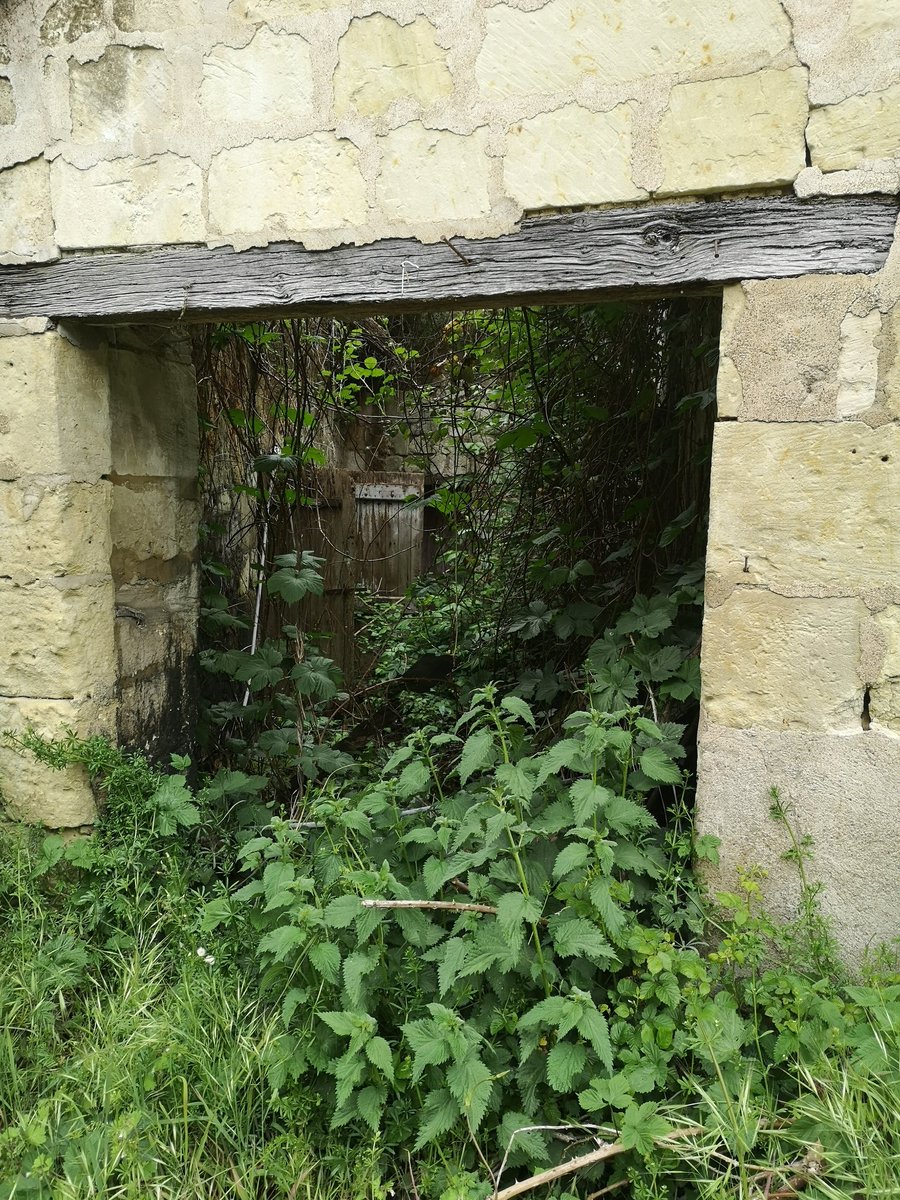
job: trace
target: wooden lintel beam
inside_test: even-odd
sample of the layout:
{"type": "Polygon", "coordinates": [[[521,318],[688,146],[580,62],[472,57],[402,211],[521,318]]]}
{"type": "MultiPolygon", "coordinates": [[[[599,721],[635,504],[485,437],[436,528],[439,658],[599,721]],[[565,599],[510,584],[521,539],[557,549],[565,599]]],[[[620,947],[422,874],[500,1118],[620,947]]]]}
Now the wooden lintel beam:
{"type": "Polygon", "coordinates": [[[639,298],[708,289],[735,280],[790,277],[811,273],[871,273],[884,265],[899,211],[896,197],[877,196],[811,200],[776,197],[623,208],[530,218],[513,234],[482,240],[459,238],[427,245],[401,238],[314,252],[288,242],[245,251],[197,246],[73,255],[45,264],[0,267],[0,320],[36,316],[92,322],[250,319],[306,313],[397,311],[421,307],[442,308],[614,298],[639,298]]]}

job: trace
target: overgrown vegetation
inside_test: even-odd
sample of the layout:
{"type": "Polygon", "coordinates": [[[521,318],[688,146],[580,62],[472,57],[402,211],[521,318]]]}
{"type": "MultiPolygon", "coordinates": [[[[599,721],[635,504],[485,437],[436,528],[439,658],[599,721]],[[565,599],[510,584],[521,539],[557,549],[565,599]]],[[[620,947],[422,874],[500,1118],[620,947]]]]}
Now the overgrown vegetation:
{"type": "Polygon", "coordinates": [[[0,945],[0,1198],[163,1197],[174,1200],[303,1197],[511,1200],[547,1171],[543,1195],[671,1200],[900,1196],[900,1134],[892,1110],[900,1059],[900,973],[887,950],[848,980],[819,909],[812,846],[775,793],[770,799],[802,896],[796,922],[777,926],[763,911],[760,874],[749,863],[735,891],[706,903],[694,867],[715,862],[716,843],[692,832],[691,787],[701,605],[709,382],[715,343],[707,309],[660,305],[643,313],[615,308],[219,329],[199,350],[206,396],[208,528],[204,606],[206,698],[198,762],[179,755],[164,769],[95,740],[20,738],[19,747],[53,768],[86,770],[105,802],[95,836],[71,841],[9,826],[0,849],[0,907],[8,935],[0,945]],[[336,470],[350,436],[366,468],[427,467],[433,486],[421,500],[441,521],[436,567],[400,601],[358,596],[358,654],[335,664],[336,629],[321,627],[324,562],[310,551],[327,470],[336,470]]]}

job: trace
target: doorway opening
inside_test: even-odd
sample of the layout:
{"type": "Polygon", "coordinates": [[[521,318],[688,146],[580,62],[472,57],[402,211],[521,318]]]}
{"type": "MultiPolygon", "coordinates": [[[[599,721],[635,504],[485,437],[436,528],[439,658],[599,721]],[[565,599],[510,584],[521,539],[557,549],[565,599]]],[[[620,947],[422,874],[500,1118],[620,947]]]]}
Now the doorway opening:
{"type": "MultiPolygon", "coordinates": [[[[665,731],[669,749],[692,775],[695,759],[703,573],[720,302],[714,297],[646,303],[531,307],[206,326],[193,336],[202,416],[202,477],[205,512],[201,655],[204,707],[199,739],[210,766],[248,767],[277,778],[282,814],[303,821],[307,785],[393,751],[416,729],[452,729],[477,691],[489,684],[527,704],[548,740],[583,703],[586,680],[607,710],[638,709],[665,731]]],[[[637,774],[635,782],[650,794],[661,781],[637,774]]]]}

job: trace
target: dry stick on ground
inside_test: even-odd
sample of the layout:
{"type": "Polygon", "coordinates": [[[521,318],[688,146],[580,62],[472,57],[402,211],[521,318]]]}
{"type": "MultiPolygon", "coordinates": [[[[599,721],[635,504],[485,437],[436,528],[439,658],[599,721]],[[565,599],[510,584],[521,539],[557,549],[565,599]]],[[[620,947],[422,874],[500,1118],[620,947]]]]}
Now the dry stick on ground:
{"type": "Polygon", "coordinates": [[[624,1186],[628,1185],[630,1181],[626,1177],[602,1188],[590,1194],[586,1200],[599,1200],[599,1198],[608,1194],[624,1186]]]}
{"type": "Polygon", "coordinates": [[[463,912],[470,911],[493,915],[497,915],[497,908],[489,905],[448,901],[392,900],[363,899],[361,903],[362,908],[377,909],[415,909],[453,911],[463,912]]]}
{"type": "MultiPolygon", "coordinates": [[[[625,1152],[629,1149],[620,1143],[614,1143],[576,1158],[521,1181],[493,1194],[492,1200],[512,1200],[517,1196],[541,1186],[551,1183],[564,1176],[625,1152]]],[[[690,1127],[667,1134],[665,1138],[654,1139],[657,1145],[665,1145],[666,1141],[675,1138],[698,1136],[703,1131],[698,1127],[690,1127]]]]}

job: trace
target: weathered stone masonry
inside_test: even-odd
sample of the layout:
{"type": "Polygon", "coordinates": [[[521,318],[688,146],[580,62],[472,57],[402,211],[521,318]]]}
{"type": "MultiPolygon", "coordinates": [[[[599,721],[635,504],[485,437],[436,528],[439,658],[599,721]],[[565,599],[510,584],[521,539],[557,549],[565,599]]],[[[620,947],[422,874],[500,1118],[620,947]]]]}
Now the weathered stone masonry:
{"type": "MultiPolygon", "coordinates": [[[[526,212],[789,191],[803,197],[900,192],[900,0],[557,0],[9,0],[0,16],[0,263],[39,263],[76,253],[191,244],[243,248],[290,240],[314,249],[399,236],[427,241],[508,234],[526,212]]],[[[724,871],[760,859],[772,869],[771,899],[786,910],[792,888],[767,811],[769,787],[778,786],[816,838],[826,900],[848,952],[859,957],[869,939],[900,934],[900,609],[896,523],[900,487],[900,247],[870,276],[815,276],[726,287],[712,484],[699,794],[701,823],[723,837],[724,871]]],[[[179,333],[160,326],[102,331],[50,328],[40,311],[30,321],[3,324],[0,347],[0,725],[98,729],[141,740],[183,720],[180,666],[193,645],[196,516],[193,381],[179,333]]],[[[0,756],[0,785],[14,811],[66,827],[91,820],[92,797],[77,777],[63,782],[0,756]]]]}

